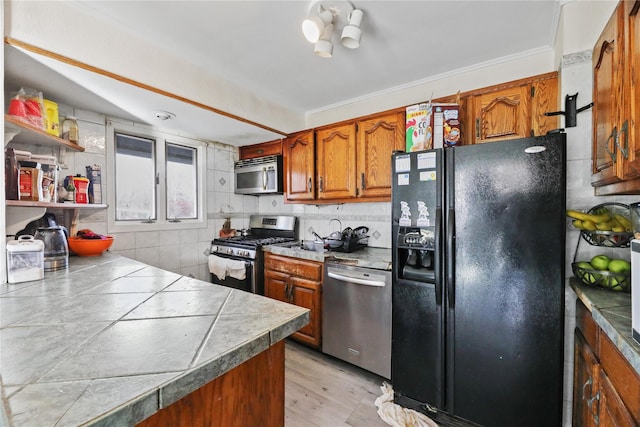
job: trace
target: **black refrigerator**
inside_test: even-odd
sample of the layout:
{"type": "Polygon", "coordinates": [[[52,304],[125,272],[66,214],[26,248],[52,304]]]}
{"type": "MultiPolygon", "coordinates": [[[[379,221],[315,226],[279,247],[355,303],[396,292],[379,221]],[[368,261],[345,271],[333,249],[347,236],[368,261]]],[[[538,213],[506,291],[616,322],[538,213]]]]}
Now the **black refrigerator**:
{"type": "Polygon", "coordinates": [[[566,136],[560,133],[545,136],[409,153],[396,153],[393,157],[392,228],[393,274],[392,353],[392,380],[396,403],[435,416],[441,411],[490,427],[560,426],[562,422],[563,380],[566,155],[566,136]]]}

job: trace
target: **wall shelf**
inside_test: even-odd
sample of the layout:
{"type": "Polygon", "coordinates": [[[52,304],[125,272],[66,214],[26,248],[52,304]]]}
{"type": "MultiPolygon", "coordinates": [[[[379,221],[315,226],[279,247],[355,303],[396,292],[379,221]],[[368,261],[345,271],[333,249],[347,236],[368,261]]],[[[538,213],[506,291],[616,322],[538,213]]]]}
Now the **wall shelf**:
{"type": "Polygon", "coordinates": [[[104,209],[109,206],[106,204],[91,204],[69,203],[59,203],[49,202],[35,201],[13,200],[6,200],[6,206],[25,207],[57,208],[64,209],[104,209]]]}
{"type": "Polygon", "coordinates": [[[8,143],[27,144],[32,144],[44,146],[50,146],[63,147],[80,152],[84,152],[85,148],[77,144],[50,134],[45,131],[24,123],[12,116],[5,114],[5,147],[8,143]],[[8,134],[16,133],[11,139],[8,134]]]}

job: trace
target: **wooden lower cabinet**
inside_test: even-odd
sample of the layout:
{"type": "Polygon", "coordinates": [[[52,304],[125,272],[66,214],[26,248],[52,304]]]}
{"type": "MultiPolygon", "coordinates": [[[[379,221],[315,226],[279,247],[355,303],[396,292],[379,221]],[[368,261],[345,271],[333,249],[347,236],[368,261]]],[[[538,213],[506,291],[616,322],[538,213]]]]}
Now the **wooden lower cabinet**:
{"type": "Polygon", "coordinates": [[[640,426],[640,377],[611,341],[594,322],[588,309],[578,300],[576,308],[577,324],[575,334],[574,361],[573,408],[573,427],[579,427],[627,427],[640,426]]]}
{"type": "Polygon", "coordinates": [[[321,301],[323,263],[283,256],[269,253],[265,253],[264,270],[264,280],[265,296],[302,307],[310,310],[310,322],[291,336],[291,337],[300,342],[318,349],[321,347],[321,301]]]}
{"type": "Polygon", "coordinates": [[[147,419],[136,425],[136,427],[243,427],[284,426],[284,341],[280,341],[247,361],[167,407],[162,409],[147,419]]]}

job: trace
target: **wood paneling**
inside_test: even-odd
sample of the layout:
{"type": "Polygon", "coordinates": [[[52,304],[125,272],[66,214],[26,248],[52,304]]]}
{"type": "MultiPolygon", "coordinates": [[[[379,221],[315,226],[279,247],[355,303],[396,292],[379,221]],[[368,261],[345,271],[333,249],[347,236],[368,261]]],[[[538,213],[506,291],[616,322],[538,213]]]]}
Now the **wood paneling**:
{"type": "Polygon", "coordinates": [[[284,426],[284,341],[280,341],[261,353],[171,405],[161,410],[148,419],[138,424],[139,427],[243,427],[284,426]]]}

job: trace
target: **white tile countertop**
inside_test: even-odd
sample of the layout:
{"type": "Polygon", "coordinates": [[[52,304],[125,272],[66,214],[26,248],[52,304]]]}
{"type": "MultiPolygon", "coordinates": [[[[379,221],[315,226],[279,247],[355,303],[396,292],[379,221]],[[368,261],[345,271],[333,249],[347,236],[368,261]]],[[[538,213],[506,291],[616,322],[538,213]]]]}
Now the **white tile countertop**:
{"type": "Polygon", "coordinates": [[[640,375],[640,343],[636,342],[632,337],[631,310],[631,297],[629,293],[613,292],[609,290],[586,286],[576,279],[572,277],[569,282],[578,297],[590,311],[595,322],[615,345],[620,352],[629,362],[635,371],[640,375]]]}
{"type": "Polygon", "coordinates": [[[260,296],[171,273],[139,262],[106,252],[98,257],[70,257],[69,269],[45,274],[44,280],[0,285],[0,375],[4,425],[16,426],[134,425],[280,341],[309,322],[309,310],[260,296]]]}

